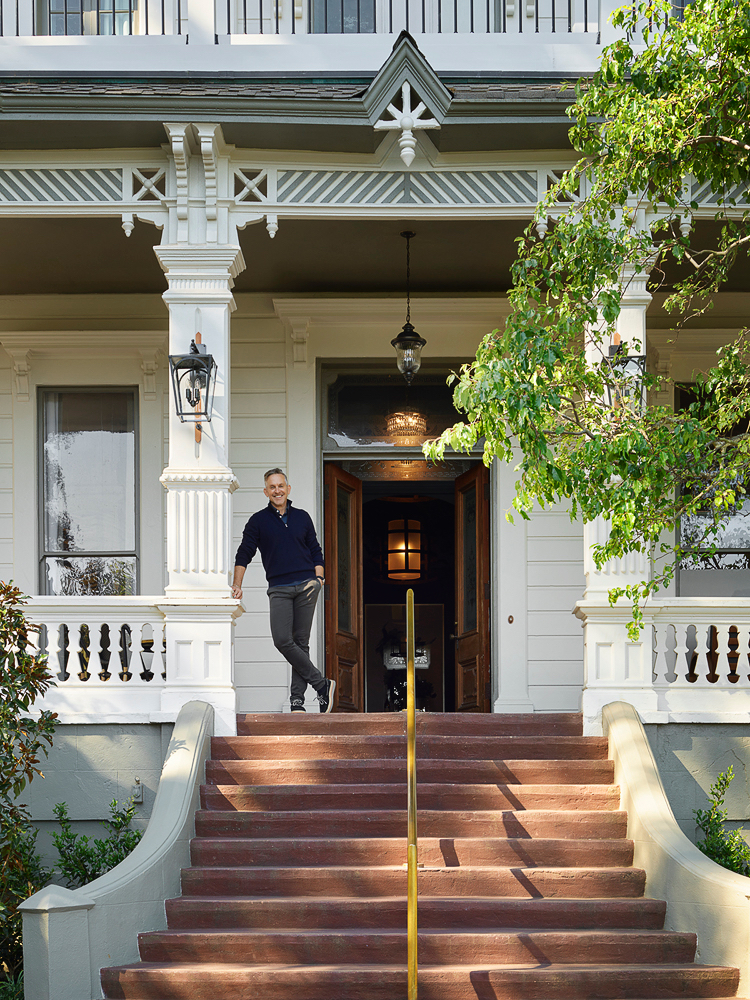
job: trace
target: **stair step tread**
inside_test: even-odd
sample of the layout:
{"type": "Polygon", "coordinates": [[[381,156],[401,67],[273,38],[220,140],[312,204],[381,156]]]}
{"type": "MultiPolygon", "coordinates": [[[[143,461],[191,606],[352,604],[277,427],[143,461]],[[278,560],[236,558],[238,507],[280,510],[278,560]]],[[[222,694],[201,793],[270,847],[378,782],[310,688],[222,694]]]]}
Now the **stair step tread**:
{"type": "MultiPolygon", "coordinates": [[[[406,759],[406,741],[401,735],[279,735],[212,737],[212,757],[216,759],[231,758],[272,759],[328,758],[365,759],[376,756],[406,759]]],[[[462,759],[508,757],[531,759],[607,759],[608,744],[604,737],[558,736],[541,737],[530,735],[489,736],[459,735],[442,736],[429,734],[420,737],[417,747],[417,759],[462,759]]]]}
{"type": "MultiPolygon", "coordinates": [[[[404,735],[406,724],[404,716],[399,713],[368,713],[364,715],[341,713],[324,716],[314,714],[300,721],[285,713],[238,714],[237,721],[238,733],[244,735],[298,732],[301,724],[308,731],[331,732],[352,731],[362,734],[370,730],[381,734],[386,731],[404,735]]],[[[582,715],[578,713],[528,713],[515,715],[479,714],[472,716],[433,712],[417,715],[417,733],[459,730],[464,733],[467,729],[498,732],[525,730],[540,734],[553,734],[560,732],[582,735],[582,715]]]]}
{"type": "MultiPolygon", "coordinates": [[[[337,773],[344,775],[347,782],[352,783],[355,778],[360,785],[379,784],[390,771],[396,780],[403,780],[403,758],[371,758],[364,760],[340,760],[336,758],[310,759],[261,760],[226,758],[208,760],[206,778],[217,783],[262,783],[273,778],[273,784],[294,784],[303,779],[306,784],[328,784],[337,773]]],[[[584,760],[509,760],[479,759],[465,760],[444,758],[440,760],[422,759],[417,775],[418,786],[432,782],[461,781],[467,776],[473,783],[519,785],[526,784],[531,778],[552,786],[558,783],[576,783],[570,776],[587,775],[586,784],[612,784],[614,771],[612,761],[606,759],[584,760]],[[555,782],[554,773],[567,775],[565,781],[555,782]]]]}

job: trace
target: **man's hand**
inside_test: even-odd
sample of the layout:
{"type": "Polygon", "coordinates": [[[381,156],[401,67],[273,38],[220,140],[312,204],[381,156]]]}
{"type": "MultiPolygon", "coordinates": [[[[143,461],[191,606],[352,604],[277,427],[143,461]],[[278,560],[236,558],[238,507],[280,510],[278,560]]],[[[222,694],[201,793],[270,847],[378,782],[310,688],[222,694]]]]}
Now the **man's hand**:
{"type": "Polygon", "coordinates": [[[236,565],[234,569],[234,573],[231,591],[232,597],[236,599],[241,600],[243,596],[242,584],[246,569],[244,566],[236,565]]]}

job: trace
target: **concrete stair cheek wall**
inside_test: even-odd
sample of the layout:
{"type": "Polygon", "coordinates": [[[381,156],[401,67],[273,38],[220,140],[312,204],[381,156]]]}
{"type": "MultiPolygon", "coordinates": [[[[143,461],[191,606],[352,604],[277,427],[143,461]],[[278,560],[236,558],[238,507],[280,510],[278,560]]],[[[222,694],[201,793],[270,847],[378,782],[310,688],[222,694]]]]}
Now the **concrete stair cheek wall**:
{"type": "MultiPolygon", "coordinates": [[[[579,715],[425,715],[418,718],[419,841],[419,994],[420,1000],[632,1000],[728,998],[737,994],[738,970],[695,965],[695,934],[664,931],[665,903],[643,898],[645,872],[631,866],[633,854],[604,738],[582,738],[579,715]]],[[[240,716],[237,737],[214,739],[191,852],[192,867],[183,870],[181,897],[167,902],[168,930],[140,935],[141,964],[102,970],[104,996],[125,1000],[401,1000],[406,997],[406,812],[404,716],[391,714],[306,716],[270,715],[240,716]]]]}

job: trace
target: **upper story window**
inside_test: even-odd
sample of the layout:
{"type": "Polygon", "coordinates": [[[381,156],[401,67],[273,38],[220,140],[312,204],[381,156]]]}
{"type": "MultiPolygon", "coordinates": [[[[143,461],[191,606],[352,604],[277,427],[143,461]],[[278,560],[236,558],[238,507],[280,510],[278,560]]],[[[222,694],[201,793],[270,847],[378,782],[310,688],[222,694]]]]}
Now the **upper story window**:
{"type": "Polygon", "coordinates": [[[75,389],[40,390],[40,591],[45,594],[64,596],[95,595],[132,595],[138,591],[136,394],[133,389],[75,389]]]}
{"type": "Polygon", "coordinates": [[[138,33],[138,0],[44,0],[41,10],[41,18],[40,33],[54,36],[77,35],[130,35],[138,33]]]}
{"type": "Polygon", "coordinates": [[[311,7],[311,33],[374,33],[376,28],[375,0],[309,0],[311,7]]]}

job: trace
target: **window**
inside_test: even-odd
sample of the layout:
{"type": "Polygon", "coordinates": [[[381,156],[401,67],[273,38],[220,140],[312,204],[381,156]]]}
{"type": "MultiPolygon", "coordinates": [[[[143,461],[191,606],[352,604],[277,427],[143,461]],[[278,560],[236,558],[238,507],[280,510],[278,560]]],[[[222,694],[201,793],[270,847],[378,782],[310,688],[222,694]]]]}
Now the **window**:
{"type": "Polygon", "coordinates": [[[40,589],[43,594],[63,596],[92,595],[132,595],[138,592],[136,397],[134,389],[59,389],[40,391],[40,589]]]}
{"type": "Polygon", "coordinates": [[[129,35],[134,33],[134,20],[137,4],[135,0],[70,0],[46,0],[46,33],[53,36],[68,35],[129,35]]]}
{"type": "Polygon", "coordinates": [[[371,33],[376,31],[374,0],[310,0],[311,33],[371,33]]]}

